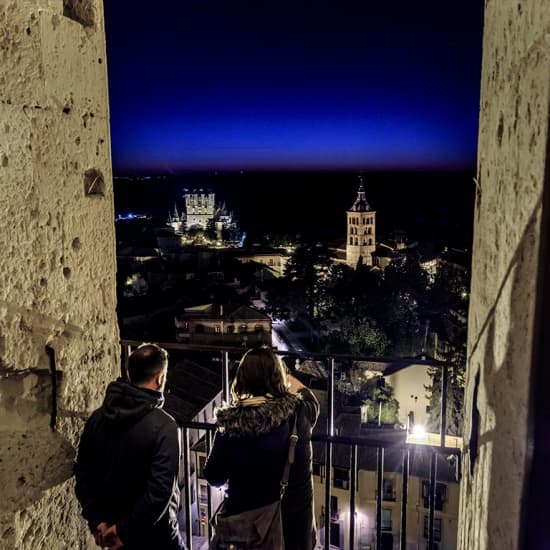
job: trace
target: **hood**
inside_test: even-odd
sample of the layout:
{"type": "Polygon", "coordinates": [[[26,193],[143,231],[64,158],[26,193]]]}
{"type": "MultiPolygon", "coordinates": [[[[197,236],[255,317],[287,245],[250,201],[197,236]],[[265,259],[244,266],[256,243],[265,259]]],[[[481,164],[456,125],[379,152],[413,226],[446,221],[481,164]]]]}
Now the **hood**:
{"type": "Polygon", "coordinates": [[[239,437],[254,436],[266,434],[275,428],[286,422],[296,409],[298,404],[302,400],[301,395],[290,394],[277,398],[270,398],[267,402],[254,406],[233,405],[217,409],[216,415],[219,430],[231,437],[239,437]]]}
{"type": "Polygon", "coordinates": [[[107,421],[126,426],[133,424],[142,418],[153,409],[162,407],[164,403],[164,398],[162,393],[143,388],[139,388],[128,383],[119,381],[109,383],[102,408],[103,416],[107,421]]]}

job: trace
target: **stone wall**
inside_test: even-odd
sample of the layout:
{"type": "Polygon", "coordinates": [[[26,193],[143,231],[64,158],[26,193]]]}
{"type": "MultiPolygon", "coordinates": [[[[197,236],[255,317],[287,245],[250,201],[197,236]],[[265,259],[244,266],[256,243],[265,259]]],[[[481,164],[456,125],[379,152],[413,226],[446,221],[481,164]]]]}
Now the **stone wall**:
{"type": "Polygon", "coordinates": [[[100,403],[107,382],[117,376],[119,365],[118,328],[116,319],[114,215],[110,149],[103,7],[101,0],[0,0],[0,248],[3,257],[0,263],[0,488],[0,548],[46,549],[85,548],[91,543],[73,494],[72,467],[76,444],[86,416],[100,403]],[[52,379],[46,346],[51,347],[57,370],[57,429],[52,431],[52,379]]]}
{"type": "Polygon", "coordinates": [[[535,304],[537,295],[536,282],[542,203],[548,136],[550,93],[550,2],[531,0],[486,0],[478,165],[478,178],[473,255],[473,268],[468,343],[468,375],[466,397],[465,451],[461,492],[459,547],[464,550],[494,548],[519,549],[520,516],[526,471],[527,431],[535,304]]]}

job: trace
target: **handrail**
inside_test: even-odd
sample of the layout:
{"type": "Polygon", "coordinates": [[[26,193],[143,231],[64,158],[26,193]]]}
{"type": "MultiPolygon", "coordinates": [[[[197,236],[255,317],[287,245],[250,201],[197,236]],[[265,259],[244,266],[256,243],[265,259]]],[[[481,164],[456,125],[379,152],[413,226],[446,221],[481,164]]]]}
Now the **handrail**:
{"type": "MultiPolygon", "coordinates": [[[[382,484],[384,469],[384,449],[403,450],[403,492],[401,514],[401,548],[406,543],[407,509],[407,489],[409,474],[409,457],[411,451],[420,450],[430,456],[430,497],[428,549],[434,548],[435,530],[435,489],[437,480],[436,459],[438,455],[457,457],[457,465],[461,462],[460,449],[446,446],[447,408],[449,365],[424,355],[417,357],[375,357],[345,354],[339,354],[281,351],[274,349],[274,353],[281,356],[301,359],[306,358],[325,362],[327,373],[327,411],[326,434],[313,434],[312,441],[325,444],[324,464],[325,468],[324,522],[325,526],[324,546],[326,550],[330,549],[331,527],[332,452],[334,445],[346,445],[351,448],[351,464],[356,471],[352,473],[352,488],[356,488],[358,464],[357,449],[368,447],[377,448],[377,481],[378,491],[376,507],[376,548],[380,550],[382,541],[382,484]],[[388,376],[402,369],[418,365],[442,370],[440,445],[416,443],[406,439],[406,431],[394,432],[392,437],[381,437],[382,433],[389,433],[385,429],[373,429],[368,435],[344,436],[334,434],[334,419],[335,367],[338,361],[360,361],[370,363],[369,367],[375,371],[379,365],[382,376],[388,376]]],[[[229,401],[229,355],[242,355],[246,348],[185,344],[169,342],[157,344],[168,350],[199,352],[221,353],[223,392],[224,400],[229,401]]],[[[207,438],[207,451],[210,446],[210,438],[216,426],[210,422],[178,422],[184,434],[184,442],[188,440],[189,430],[205,430],[207,438]]],[[[192,550],[191,524],[191,504],[189,490],[184,493],[187,525],[186,538],[189,550],[192,550]]],[[[140,345],[142,341],[130,340],[122,340],[123,357],[127,358],[132,348],[140,345]]],[[[187,476],[191,475],[189,450],[187,445],[184,469],[187,476]]],[[[357,533],[355,526],[355,513],[350,516],[350,532],[355,537],[357,533]]],[[[355,510],[355,496],[350,494],[350,509],[355,510]]],[[[208,513],[210,518],[212,503],[208,487],[208,513]]],[[[349,547],[354,548],[355,542],[351,542],[349,547]]],[[[207,534],[211,536],[210,526],[207,534]]]]}
{"type": "MultiPolygon", "coordinates": [[[[447,363],[432,358],[424,354],[417,357],[397,357],[391,356],[387,357],[369,356],[350,354],[340,354],[317,352],[309,352],[281,351],[273,348],[274,353],[287,357],[300,358],[306,357],[315,360],[328,360],[332,358],[336,360],[349,361],[351,360],[383,365],[387,367],[392,366],[403,367],[419,365],[442,369],[447,363]]],[[[235,354],[241,354],[248,349],[244,347],[208,345],[190,344],[185,344],[174,342],[155,342],[160,346],[166,349],[186,351],[207,352],[227,352],[235,354]]],[[[119,343],[124,346],[136,347],[144,342],[138,340],[122,339],[119,343]]]]}

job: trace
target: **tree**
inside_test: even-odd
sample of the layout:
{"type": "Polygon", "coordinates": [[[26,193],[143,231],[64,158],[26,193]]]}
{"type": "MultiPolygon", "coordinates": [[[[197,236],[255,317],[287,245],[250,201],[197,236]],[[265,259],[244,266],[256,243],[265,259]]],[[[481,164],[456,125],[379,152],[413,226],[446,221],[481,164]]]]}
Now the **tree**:
{"type": "Polygon", "coordinates": [[[422,351],[424,335],[422,319],[429,302],[429,288],[427,275],[420,265],[418,255],[413,253],[405,256],[402,261],[394,262],[385,269],[381,289],[381,294],[383,298],[381,309],[377,312],[376,318],[387,333],[392,343],[391,349],[392,355],[413,356],[422,351]]]}
{"type": "Polygon", "coordinates": [[[284,278],[277,278],[263,282],[263,286],[267,291],[268,300],[266,306],[266,312],[275,320],[289,320],[297,309],[292,305],[291,284],[289,280],[283,277],[284,278]]]}
{"type": "Polygon", "coordinates": [[[397,421],[397,416],[399,408],[399,404],[393,395],[393,390],[392,386],[384,382],[383,377],[374,377],[366,381],[363,385],[360,392],[363,398],[363,406],[367,408],[367,421],[375,423],[388,424],[395,424],[397,421]]]}
{"type": "Polygon", "coordinates": [[[333,265],[319,286],[318,301],[320,315],[327,319],[339,320],[349,316],[374,319],[378,320],[378,311],[382,308],[380,291],[381,277],[367,266],[361,265],[354,269],[344,265],[333,265]]]}
{"type": "MultiPolygon", "coordinates": [[[[467,335],[465,321],[461,321],[465,324],[460,325],[460,330],[453,330],[446,336],[442,346],[444,351],[438,348],[434,351],[434,355],[444,361],[448,366],[448,383],[446,415],[447,421],[447,435],[462,435],[463,425],[463,412],[466,360],[466,339],[467,335]]],[[[469,272],[465,270],[458,270],[454,267],[443,263],[437,273],[431,291],[431,300],[435,311],[449,318],[449,313],[453,310],[462,312],[465,318],[468,307],[469,272]]],[[[442,373],[440,369],[432,369],[430,373],[431,379],[431,385],[426,388],[429,394],[430,404],[430,413],[429,428],[433,431],[439,431],[441,420],[441,397],[442,373]]]]}
{"type": "Polygon", "coordinates": [[[386,335],[382,330],[375,326],[372,320],[365,319],[361,320],[351,317],[345,317],[340,324],[340,330],[331,332],[325,350],[326,352],[341,353],[347,353],[357,355],[375,356],[378,357],[384,355],[389,345],[389,341],[386,335]]]}
{"type": "MultiPolygon", "coordinates": [[[[450,346],[445,358],[448,368],[447,405],[446,410],[447,434],[457,436],[461,436],[463,431],[463,413],[465,378],[466,352],[465,342],[463,345],[455,346],[450,346]]],[[[430,406],[430,411],[428,427],[431,432],[439,432],[441,424],[442,369],[438,368],[430,369],[430,374],[432,381],[431,385],[425,388],[429,392],[430,406]]]]}
{"type": "Polygon", "coordinates": [[[306,313],[313,319],[317,317],[321,285],[322,281],[326,277],[331,264],[331,260],[326,247],[320,244],[302,244],[297,247],[287,263],[284,277],[289,284],[289,289],[292,295],[292,304],[295,308],[295,314],[306,313]]]}

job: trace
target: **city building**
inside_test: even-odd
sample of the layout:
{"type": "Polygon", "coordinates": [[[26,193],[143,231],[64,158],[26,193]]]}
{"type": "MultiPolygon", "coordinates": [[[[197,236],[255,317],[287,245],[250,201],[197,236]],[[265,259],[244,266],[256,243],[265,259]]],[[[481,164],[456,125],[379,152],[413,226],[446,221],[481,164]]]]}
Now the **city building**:
{"type": "MultiPolygon", "coordinates": [[[[399,547],[403,499],[403,472],[406,464],[407,549],[423,550],[427,548],[428,530],[431,447],[439,444],[431,434],[424,434],[413,441],[407,430],[390,427],[375,427],[365,424],[361,408],[342,404],[341,399],[334,399],[334,433],[340,437],[386,442],[386,448],[379,453],[375,445],[359,446],[357,450],[356,475],[354,548],[361,550],[372,550],[379,548],[376,544],[377,519],[376,515],[378,470],[382,476],[381,537],[381,550],[393,550],[399,547]],[[417,444],[408,451],[407,459],[404,464],[403,446],[405,442],[417,444]]],[[[434,530],[435,550],[457,550],[457,538],[459,498],[459,484],[457,476],[457,455],[438,455],[436,467],[437,475],[434,530]]],[[[350,494],[353,471],[350,445],[332,445],[330,507],[330,540],[331,548],[344,550],[350,548],[350,494]]],[[[315,513],[321,541],[325,540],[326,444],[321,442],[313,442],[313,472],[315,513]]],[[[314,435],[324,433],[327,421],[327,389],[313,390],[321,404],[321,415],[314,430],[314,435]]],[[[462,438],[447,438],[447,447],[461,448],[462,438]]],[[[309,362],[298,367],[301,373],[310,372],[313,365],[309,362]]],[[[319,386],[318,381],[324,377],[321,373],[313,373],[313,386],[319,386]]],[[[385,381],[399,385],[388,368],[389,377],[385,381]]],[[[406,375],[409,379],[419,375],[414,366],[412,371],[406,375]]],[[[362,362],[358,367],[372,366],[362,362]]]]}
{"type": "MultiPolygon", "coordinates": [[[[187,422],[208,423],[215,423],[215,409],[222,405],[222,379],[219,368],[209,368],[204,365],[205,357],[201,357],[194,360],[177,358],[181,352],[170,351],[171,362],[167,380],[167,389],[164,409],[175,418],[179,425],[187,422]]],[[[185,480],[185,484],[189,484],[191,505],[191,526],[194,533],[204,535],[206,512],[206,482],[202,477],[205,459],[205,454],[197,456],[197,453],[190,453],[191,461],[189,475],[185,480]]],[[[190,449],[204,441],[205,431],[200,429],[189,429],[187,434],[190,449]]]]}
{"type": "MultiPolygon", "coordinates": [[[[407,498],[407,548],[425,550],[428,542],[430,467],[429,455],[417,449],[409,455],[407,498]]],[[[354,547],[363,550],[376,549],[377,449],[367,448],[359,452],[355,505],[355,534],[354,547]]],[[[381,525],[381,550],[399,548],[403,493],[403,453],[389,448],[383,452],[383,467],[381,525]]],[[[437,463],[438,480],[436,486],[434,530],[435,550],[456,550],[457,544],[459,485],[456,479],[456,465],[439,456],[437,463]]],[[[351,476],[349,447],[335,446],[331,479],[331,514],[330,536],[331,548],[345,549],[350,547],[349,517],[350,513],[350,484],[351,476]]],[[[314,491],[315,513],[321,537],[324,538],[325,519],[324,502],[326,478],[323,460],[314,464],[314,491]]],[[[315,457],[324,457],[324,445],[316,445],[315,457]]]]}
{"type": "Polygon", "coordinates": [[[346,262],[349,267],[356,268],[360,260],[364,265],[373,266],[373,254],[376,249],[376,212],[372,210],[366,199],[365,192],[362,180],[361,179],[355,202],[347,212],[346,262]]]}
{"type": "Polygon", "coordinates": [[[271,319],[265,314],[251,307],[244,305],[224,305],[207,304],[187,308],[175,318],[176,338],[178,342],[191,344],[248,347],[260,345],[266,345],[271,346],[271,319]]]}
{"type": "Polygon", "coordinates": [[[286,252],[274,250],[265,250],[263,251],[252,251],[236,256],[236,259],[243,263],[248,263],[252,262],[267,267],[270,273],[275,277],[280,277],[284,276],[287,263],[291,256],[286,252]]]}

